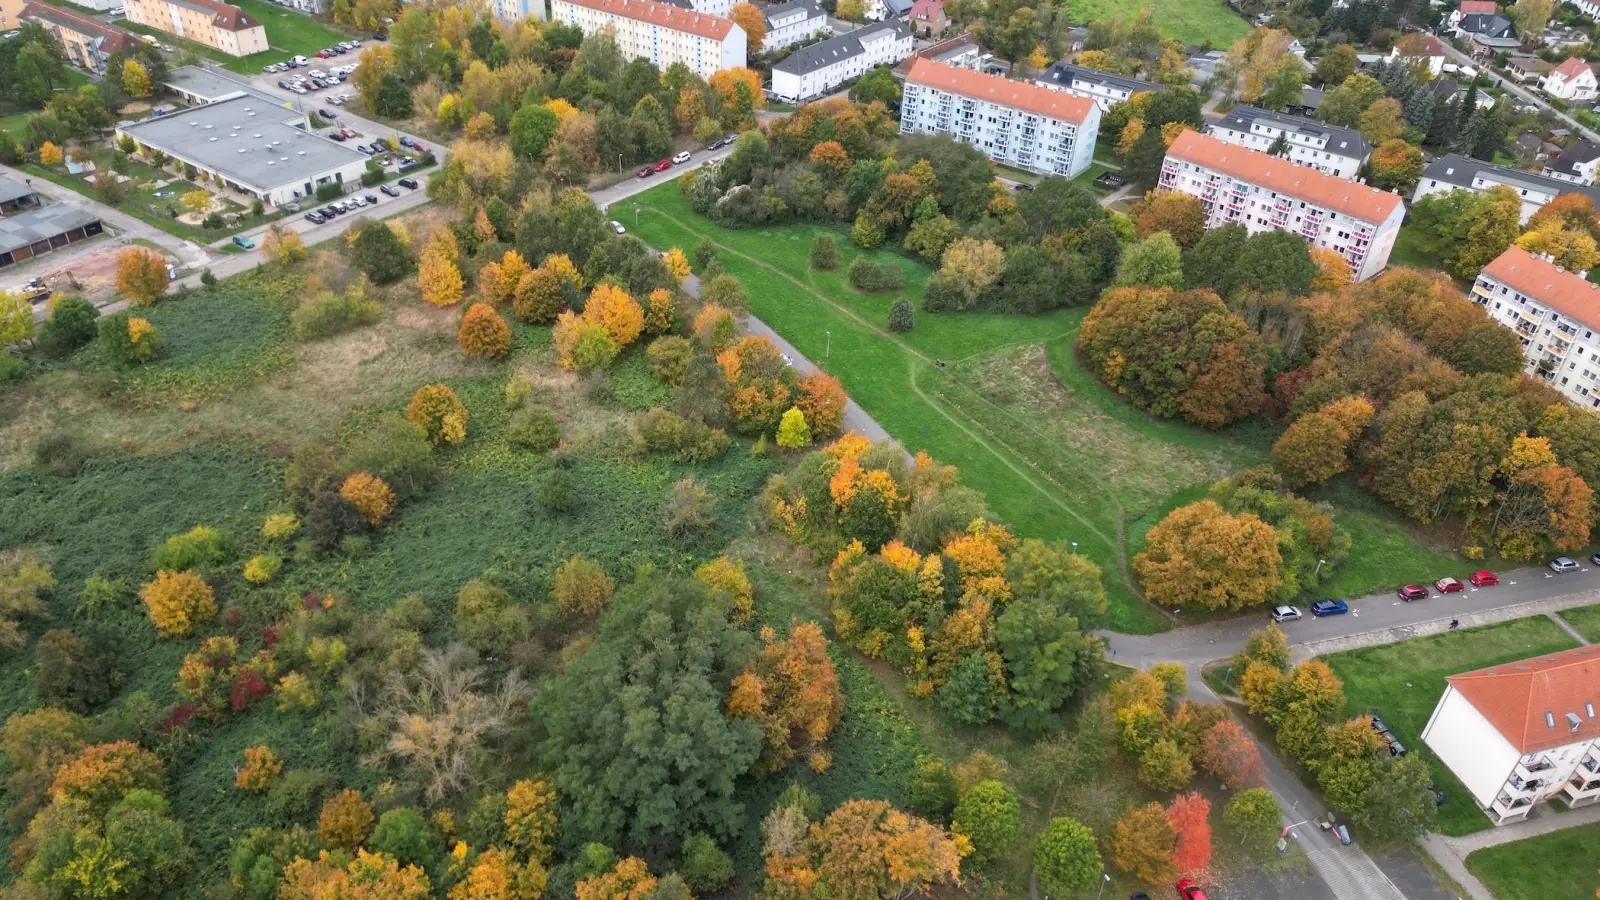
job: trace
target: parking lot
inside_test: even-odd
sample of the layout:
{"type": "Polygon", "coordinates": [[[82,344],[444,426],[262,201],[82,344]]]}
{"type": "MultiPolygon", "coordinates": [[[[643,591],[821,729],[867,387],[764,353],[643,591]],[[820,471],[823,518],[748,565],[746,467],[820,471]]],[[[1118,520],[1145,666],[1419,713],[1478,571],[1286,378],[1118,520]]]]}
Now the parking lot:
{"type": "MultiPolygon", "coordinates": [[[[361,41],[348,40],[317,52],[316,56],[297,55],[282,62],[270,64],[263,69],[264,74],[281,76],[276,83],[279,88],[300,96],[310,95],[343,84],[360,64],[354,57],[361,47],[361,41]]],[[[331,91],[319,97],[322,102],[341,105],[354,97],[347,91],[331,91]]]]}

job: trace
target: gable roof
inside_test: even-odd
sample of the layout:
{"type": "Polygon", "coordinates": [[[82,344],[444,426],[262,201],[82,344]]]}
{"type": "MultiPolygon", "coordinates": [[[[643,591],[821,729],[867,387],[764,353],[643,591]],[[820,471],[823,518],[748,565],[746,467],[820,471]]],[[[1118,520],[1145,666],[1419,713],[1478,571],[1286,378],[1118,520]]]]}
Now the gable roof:
{"type": "MultiPolygon", "coordinates": [[[[1481,271],[1527,296],[1540,301],[1565,316],[1593,327],[1600,327],[1600,288],[1575,274],[1562,269],[1551,262],[1513,245],[1481,271]]],[[[1594,686],[1596,695],[1600,695],[1600,680],[1596,680],[1594,686]]],[[[1600,665],[1594,673],[1600,679],[1600,665]]]]}
{"type": "Polygon", "coordinates": [[[137,42],[137,38],[128,31],[79,14],[73,11],[39,2],[28,2],[19,15],[19,19],[29,20],[35,19],[47,22],[59,28],[79,34],[92,39],[99,39],[101,51],[109,55],[128,48],[137,42]]]}
{"type": "Polygon", "coordinates": [[[1515,29],[1510,20],[1503,16],[1495,14],[1471,14],[1463,17],[1458,27],[1460,31],[1476,34],[1481,34],[1491,37],[1510,37],[1515,35],[1515,29]]]}
{"type": "Polygon", "coordinates": [[[951,66],[920,58],[915,61],[907,78],[907,84],[913,83],[963,96],[1007,106],[1066,122],[1083,123],[1096,108],[1092,100],[1033,84],[951,66]]]}
{"type": "Polygon", "coordinates": [[[1055,83],[1068,87],[1076,80],[1116,87],[1136,93],[1144,91],[1158,92],[1165,90],[1166,86],[1132,77],[1124,76],[1057,62],[1039,76],[1038,81],[1055,83]]]}
{"type": "Polygon", "coordinates": [[[796,75],[803,75],[865,53],[861,38],[870,38],[886,32],[892,33],[891,40],[910,39],[912,35],[906,24],[896,19],[889,19],[819,42],[796,51],[772,67],[773,71],[796,75]]]}
{"type": "Polygon", "coordinates": [[[1438,40],[1431,35],[1413,33],[1407,35],[1397,42],[1394,48],[1394,53],[1399,56],[1407,58],[1434,57],[1445,57],[1444,49],[1438,40]]]}
{"type": "Polygon", "coordinates": [[[1568,80],[1574,79],[1586,72],[1590,71],[1589,65],[1578,57],[1570,57],[1553,70],[1552,75],[1559,75],[1568,80]]]}
{"type": "Polygon", "coordinates": [[[1167,155],[1224,173],[1236,179],[1252,183],[1370,223],[1383,223],[1402,203],[1397,195],[1341,178],[1264,153],[1230,144],[1213,137],[1185,129],[1174,141],[1167,155]]]}
{"type": "Polygon", "coordinates": [[[1550,71],[1552,67],[1549,63],[1536,57],[1516,55],[1511,55],[1508,60],[1508,67],[1531,73],[1541,74],[1550,71]]]}
{"type": "Polygon", "coordinates": [[[1505,166],[1496,165],[1456,154],[1449,154],[1435,160],[1426,167],[1422,177],[1455,185],[1470,190],[1481,190],[1472,186],[1477,178],[1521,189],[1527,188],[1557,196],[1569,193],[1580,193],[1590,196],[1600,208],[1600,188],[1548,177],[1505,166]]]}
{"type": "Polygon", "coordinates": [[[1249,132],[1255,122],[1262,122],[1265,126],[1306,136],[1313,139],[1323,139],[1327,143],[1319,149],[1331,154],[1363,161],[1370,153],[1370,145],[1358,130],[1329,124],[1302,116],[1292,115],[1252,106],[1240,106],[1234,108],[1219,124],[1223,127],[1249,132]]]}
{"type": "Polygon", "coordinates": [[[1447,682],[1499,731],[1504,738],[1525,755],[1600,736],[1600,719],[1596,718],[1595,705],[1600,704],[1600,646],[1587,646],[1447,677],[1447,682]],[[1569,713],[1579,720],[1575,731],[1570,724],[1569,713]]]}
{"type": "Polygon", "coordinates": [[[912,57],[897,63],[893,70],[902,79],[917,59],[929,59],[941,62],[952,57],[979,50],[980,46],[976,38],[970,33],[965,33],[945,39],[915,52],[912,57]]]}
{"type": "Polygon", "coordinates": [[[764,17],[769,24],[776,19],[799,13],[804,13],[806,21],[825,15],[815,0],[794,0],[781,4],[777,4],[766,7],[762,10],[764,17]]]}
{"type": "Polygon", "coordinates": [[[729,19],[710,15],[651,0],[566,0],[576,5],[625,18],[647,22],[662,27],[684,32],[719,41],[724,40],[736,25],[729,19]]]}
{"type": "Polygon", "coordinates": [[[944,17],[944,5],[943,0],[914,0],[910,14],[912,18],[922,21],[934,21],[944,17]]]}

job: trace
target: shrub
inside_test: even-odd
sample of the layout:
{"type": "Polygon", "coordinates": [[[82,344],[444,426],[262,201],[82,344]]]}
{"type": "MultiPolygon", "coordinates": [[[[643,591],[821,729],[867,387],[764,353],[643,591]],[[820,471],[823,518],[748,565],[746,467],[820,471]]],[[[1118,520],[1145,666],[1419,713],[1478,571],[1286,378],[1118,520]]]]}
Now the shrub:
{"type": "Polygon", "coordinates": [[[215,616],[216,608],[213,591],[200,576],[191,571],[176,572],[169,570],[160,570],[154,580],[143,587],[141,593],[151,620],[159,634],[164,637],[180,637],[188,635],[196,627],[210,621],[215,616]]]}
{"type": "Polygon", "coordinates": [[[701,462],[715,459],[724,453],[731,442],[725,430],[709,426],[697,421],[690,421],[687,425],[683,443],[678,452],[678,458],[686,462],[701,462]]]}
{"type": "Polygon", "coordinates": [[[804,448],[811,443],[812,437],[803,412],[799,409],[792,407],[784,413],[779,425],[776,436],[776,440],[779,446],[792,449],[804,448]]]}
{"type": "Polygon", "coordinates": [[[151,567],[155,569],[181,570],[200,569],[223,562],[227,556],[229,543],[225,535],[215,529],[205,526],[198,526],[183,534],[170,537],[152,554],[151,567]]]}
{"type": "Polygon", "coordinates": [[[686,438],[688,424],[679,414],[653,406],[650,410],[637,414],[632,423],[632,435],[637,453],[675,452],[683,446],[686,438]]]}
{"type": "Polygon", "coordinates": [[[283,763],[266,744],[247,748],[243,752],[245,763],[236,771],[235,784],[238,789],[247,791],[264,792],[271,788],[283,769],[283,763]]]}
{"type": "Polygon", "coordinates": [[[425,865],[435,858],[438,839],[434,829],[417,809],[409,807],[401,807],[386,811],[379,817],[368,841],[368,846],[373,850],[395,858],[401,865],[425,865]]]}
{"type": "Polygon", "coordinates": [[[597,615],[607,606],[615,590],[614,582],[597,563],[579,554],[571,558],[557,569],[551,597],[561,612],[570,617],[585,617],[597,615]]]}
{"type": "Polygon", "coordinates": [[[513,445],[534,452],[543,452],[553,449],[559,444],[562,434],[560,422],[556,414],[550,407],[540,405],[516,410],[510,416],[506,431],[507,440],[513,445]]]}
{"type": "Polygon", "coordinates": [[[690,889],[698,893],[708,893],[718,891],[732,879],[734,872],[732,859],[717,846],[714,840],[707,835],[696,832],[685,839],[682,850],[681,874],[690,889]]]}
{"type": "Polygon", "coordinates": [[[318,706],[319,700],[315,685],[305,676],[298,672],[290,672],[280,679],[274,691],[277,698],[277,709],[281,712],[296,712],[313,710],[318,706]]]}
{"type": "Polygon", "coordinates": [[[749,621],[753,616],[753,589],[745,570],[743,560],[736,562],[725,556],[704,563],[695,569],[693,577],[713,590],[726,592],[731,597],[735,618],[740,621],[749,621]]]}
{"type": "Polygon", "coordinates": [[[356,328],[376,323],[382,316],[382,306],[378,301],[367,297],[361,280],[344,294],[324,293],[303,302],[291,313],[290,324],[296,338],[305,341],[321,339],[356,328]]]}
{"type": "Polygon", "coordinates": [[[904,286],[904,272],[899,266],[892,263],[877,263],[863,256],[855,258],[848,270],[848,277],[852,286],[865,291],[874,291],[897,290],[904,286]]]}
{"type": "Polygon", "coordinates": [[[516,603],[506,590],[481,579],[474,579],[463,586],[458,593],[455,614],[456,627],[463,640],[478,651],[499,655],[508,653],[512,647],[527,637],[531,630],[524,608],[516,603]]]}
{"type": "Polygon", "coordinates": [[[140,789],[161,792],[164,776],[162,762],[153,754],[129,740],[86,747],[56,771],[50,793],[57,800],[80,800],[94,810],[103,811],[122,799],[130,791],[140,789]]]}
{"type": "Polygon", "coordinates": [[[648,346],[647,351],[651,364],[651,373],[657,379],[669,385],[677,385],[685,375],[695,351],[692,343],[684,338],[676,336],[666,336],[657,339],[648,346]]]}
{"type": "Polygon", "coordinates": [[[987,780],[974,785],[958,802],[953,815],[952,829],[966,836],[972,843],[974,855],[981,860],[995,859],[1005,854],[1016,840],[1020,823],[1020,807],[1014,791],[1001,781],[987,780]]]}
{"type": "Polygon", "coordinates": [[[914,315],[912,307],[908,299],[904,297],[898,297],[894,302],[890,310],[887,321],[887,329],[892,333],[905,333],[914,329],[914,315]]]}
{"type": "Polygon", "coordinates": [[[505,389],[505,406],[507,410],[515,410],[525,407],[534,394],[534,388],[531,379],[524,375],[515,375],[508,379],[505,389]]]}
{"type": "Polygon", "coordinates": [[[353,789],[346,789],[330,798],[323,806],[318,820],[318,835],[325,843],[351,851],[363,843],[372,827],[374,818],[372,809],[362,797],[361,792],[353,789]]]}
{"type": "Polygon", "coordinates": [[[732,275],[723,274],[708,278],[702,285],[699,298],[703,305],[716,305],[732,310],[748,310],[748,297],[740,281],[732,275]]]}
{"type": "Polygon", "coordinates": [[[672,292],[662,287],[651,292],[648,296],[644,324],[647,333],[659,335],[670,331],[677,325],[677,312],[676,301],[672,292]]]}
{"type": "Polygon", "coordinates": [[[20,381],[25,377],[27,370],[27,364],[21,357],[14,355],[8,351],[0,351],[0,383],[20,381]]]}
{"type": "Polygon", "coordinates": [[[162,349],[163,341],[157,329],[145,319],[131,316],[126,313],[117,313],[100,319],[97,326],[99,341],[107,356],[120,365],[144,364],[156,358],[162,349]]]}
{"type": "Polygon", "coordinates": [[[608,367],[618,353],[618,349],[604,326],[568,311],[558,315],[552,337],[561,367],[582,375],[608,367]]]}
{"type": "Polygon", "coordinates": [[[707,303],[701,309],[693,322],[693,332],[704,348],[713,354],[720,353],[732,344],[736,336],[736,326],[731,311],[719,304],[707,303]]]}
{"type": "Polygon", "coordinates": [[[346,461],[349,470],[369,472],[393,489],[397,503],[420,495],[438,479],[439,472],[435,454],[425,429],[397,415],[387,414],[372,422],[355,440],[349,448],[346,461]]]}
{"type": "Polygon", "coordinates": [[[246,564],[242,573],[244,579],[252,584],[258,585],[267,583],[274,579],[280,571],[282,566],[282,558],[272,554],[262,554],[252,557],[246,564]]]}
{"type": "Polygon", "coordinates": [[[539,501],[542,507],[552,513],[558,514],[572,511],[577,505],[577,487],[571,474],[559,466],[552,469],[541,478],[538,485],[539,501]]]}
{"type": "Polygon", "coordinates": [[[293,536],[300,529],[300,523],[297,517],[291,513],[269,514],[264,521],[261,534],[270,541],[279,541],[293,536]]]}
{"type": "Polygon", "coordinates": [[[81,637],[66,629],[53,629],[42,634],[35,646],[35,693],[42,702],[79,712],[87,711],[111,699],[122,680],[122,661],[117,642],[110,632],[90,629],[81,637]]]}
{"type": "Polygon", "coordinates": [[[814,239],[811,247],[809,263],[812,268],[820,270],[831,270],[837,267],[838,261],[838,255],[835,240],[829,235],[819,235],[814,239]]]}
{"type": "Polygon", "coordinates": [[[50,358],[61,359],[94,340],[97,334],[97,311],[91,302],[80,296],[68,296],[62,298],[55,304],[50,316],[39,329],[37,343],[43,353],[50,358]]]}
{"type": "Polygon", "coordinates": [[[469,308],[462,319],[457,338],[460,348],[469,357],[491,359],[503,356],[510,350],[512,337],[508,324],[490,304],[476,303],[469,308]]]}
{"type": "Polygon", "coordinates": [[[669,535],[680,536],[704,530],[712,524],[715,504],[709,491],[691,475],[675,483],[663,511],[663,526],[669,535]]]}
{"type": "Polygon", "coordinates": [[[361,471],[348,476],[340,487],[339,496],[357,510],[371,527],[377,528],[391,516],[395,508],[396,499],[393,491],[385,482],[365,471],[361,471]]]}
{"type": "Polygon", "coordinates": [[[331,778],[320,770],[295,769],[284,772],[267,793],[267,808],[281,820],[297,820],[313,811],[332,787],[331,778]]]}
{"type": "Polygon", "coordinates": [[[441,384],[425,385],[416,392],[407,407],[406,419],[425,430],[429,441],[435,444],[461,444],[466,438],[467,412],[465,406],[448,386],[441,384]]]}

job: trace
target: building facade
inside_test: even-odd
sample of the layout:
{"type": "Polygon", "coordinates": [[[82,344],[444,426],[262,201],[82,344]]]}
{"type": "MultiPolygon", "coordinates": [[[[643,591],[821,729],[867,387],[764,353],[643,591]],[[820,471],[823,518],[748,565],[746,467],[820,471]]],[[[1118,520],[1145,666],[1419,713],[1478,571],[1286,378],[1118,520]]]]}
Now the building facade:
{"type": "Polygon", "coordinates": [[[943,0],[915,0],[908,16],[908,22],[918,35],[925,38],[935,37],[943,34],[949,25],[949,18],[945,12],[943,0]]]}
{"type": "Polygon", "coordinates": [[[768,50],[785,48],[822,34],[827,34],[830,30],[826,14],[814,0],[795,0],[792,2],[770,6],[763,10],[767,31],[762,43],[762,48],[768,50]]]}
{"type": "Polygon", "coordinates": [[[1567,148],[1563,149],[1557,157],[1544,167],[1541,174],[1554,179],[1592,186],[1596,180],[1597,170],[1600,166],[1600,144],[1584,139],[1580,139],[1567,148]]]}
{"type": "Polygon", "coordinates": [[[1600,3],[1595,0],[1566,0],[1578,9],[1579,11],[1593,19],[1600,21],[1600,3]]]}
{"type": "Polygon", "coordinates": [[[863,75],[876,66],[893,65],[912,55],[915,39],[906,23],[890,19],[797,50],[772,67],[771,90],[774,96],[786,102],[801,102],[828,94],[840,86],[863,75]]]}
{"type": "Polygon", "coordinates": [[[1495,165],[1451,153],[1434,161],[1426,167],[1413,194],[1413,202],[1433,194],[1447,193],[1452,190],[1463,189],[1482,193],[1499,186],[1510,187],[1519,197],[1522,203],[1521,220],[1524,224],[1539,208],[1564,193],[1582,193],[1588,195],[1600,206],[1600,189],[1573,181],[1538,175],[1508,167],[1495,165]]]}
{"type": "Polygon", "coordinates": [[[1541,79],[1538,87],[1551,97],[1572,102],[1582,102],[1592,100],[1597,96],[1597,82],[1595,74],[1589,65],[1580,58],[1573,57],[1566,60],[1548,73],[1541,79]]]}
{"type": "Polygon", "coordinates": [[[1275,146],[1281,137],[1284,141],[1284,156],[1290,160],[1345,179],[1353,179],[1370,153],[1370,146],[1358,130],[1332,125],[1304,117],[1275,112],[1257,107],[1236,107],[1229,115],[1206,130],[1208,134],[1227,143],[1265,152],[1275,146]]]}
{"type": "Polygon", "coordinates": [[[973,70],[979,70],[982,60],[982,50],[977,40],[971,33],[965,33],[940,41],[920,50],[915,50],[912,56],[896,65],[892,71],[894,77],[902,81],[908,76],[912,66],[917,59],[926,59],[936,62],[973,70]]]}
{"type": "Polygon", "coordinates": [[[138,36],[121,28],[108,25],[66,9],[41,3],[29,2],[18,16],[20,20],[39,24],[52,34],[61,45],[67,62],[85,71],[101,75],[105,74],[107,60],[114,54],[138,43],[138,36]]]}
{"type": "Polygon", "coordinates": [[[551,0],[551,19],[578,27],[585,34],[611,29],[615,42],[625,57],[650,59],[662,71],[680,61],[704,79],[721,70],[744,67],[747,60],[747,39],[744,30],[729,19],[650,0],[551,0]]]}
{"type": "Polygon", "coordinates": [[[1441,74],[1446,61],[1446,55],[1442,45],[1437,38],[1427,34],[1411,33],[1401,38],[1392,49],[1388,57],[1390,61],[1403,60],[1410,66],[1416,68],[1425,68],[1433,78],[1441,74]]]}
{"type": "Polygon", "coordinates": [[[1516,333],[1523,347],[1526,373],[1548,382],[1576,405],[1591,409],[1600,409],[1600,315],[1600,286],[1592,285],[1579,274],[1563,270],[1550,261],[1513,245],[1480,272],[1469,296],[1485,308],[1490,317],[1516,333]]]}
{"type": "Polygon", "coordinates": [[[1311,245],[1335,251],[1346,259],[1357,282],[1378,275],[1385,268],[1406,210],[1399,196],[1256,151],[1243,148],[1186,129],[1169,148],[1158,183],[1162,189],[1179,191],[1201,198],[1209,229],[1225,224],[1241,224],[1252,234],[1272,230],[1287,231],[1299,235],[1311,245]]]}
{"type": "Polygon", "coordinates": [[[494,0],[492,11],[494,16],[502,21],[510,23],[530,18],[542,21],[549,19],[545,0],[494,0]]]}
{"type": "Polygon", "coordinates": [[[235,6],[216,0],[125,0],[126,18],[132,22],[166,32],[232,56],[241,57],[267,51],[269,47],[264,26],[235,6]]]}
{"type": "Polygon", "coordinates": [[[1588,805],[1600,798],[1600,721],[1596,717],[1596,704],[1600,704],[1600,646],[1588,646],[1447,677],[1447,685],[1423,733],[1423,741],[1462,784],[1497,826],[1526,819],[1535,804],[1558,798],[1571,807],[1588,805]]]}
{"type": "Polygon", "coordinates": [[[1166,86],[1134,78],[1121,76],[1058,62],[1035,79],[1035,83],[1046,88],[1062,91],[1093,100],[1103,113],[1114,105],[1127,100],[1135,93],[1164,91],[1166,86]]]}
{"type": "Polygon", "coordinates": [[[1034,85],[917,58],[907,78],[901,108],[901,132],[907,134],[947,134],[982,151],[995,161],[1044,174],[1072,177],[1086,170],[1092,162],[1101,114],[1093,100],[1034,85]]]}

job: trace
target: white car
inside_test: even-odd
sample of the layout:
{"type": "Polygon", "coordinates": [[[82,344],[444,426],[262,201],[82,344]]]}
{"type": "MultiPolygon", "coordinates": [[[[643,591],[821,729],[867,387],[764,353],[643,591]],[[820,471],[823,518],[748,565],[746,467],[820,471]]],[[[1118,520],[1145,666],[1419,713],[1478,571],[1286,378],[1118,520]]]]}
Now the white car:
{"type": "Polygon", "coordinates": [[[691,157],[690,151],[683,151],[672,157],[671,161],[675,164],[680,164],[688,162],[691,157]]]}
{"type": "Polygon", "coordinates": [[[616,234],[620,235],[626,233],[624,226],[618,221],[612,219],[609,223],[616,234]]]}
{"type": "Polygon", "coordinates": [[[1560,573],[1576,571],[1580,568],[1578,563],[1568,557],[1563,556],[1557,558],[1549,563],[1549,568],[1556,573],[1560,573]]]}
{"type": "Polygon", "coordinates": [[[298,66],[303,66],[308,65],[309,61],[304,55],[297,55],[292,58],[294,63],[298,66]]]}
{"type": "Polygon", "coordinates": [[[1272,611],[1272,617],[1273,621],[1279,623],[1302,619],[1302,614],[1301,610],[1294,606],[1288,605],[1280,605],[1274,607],[1272,611]]]}

